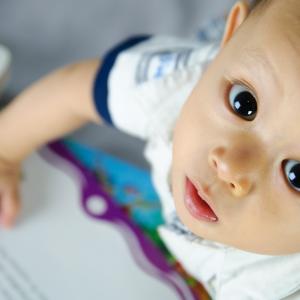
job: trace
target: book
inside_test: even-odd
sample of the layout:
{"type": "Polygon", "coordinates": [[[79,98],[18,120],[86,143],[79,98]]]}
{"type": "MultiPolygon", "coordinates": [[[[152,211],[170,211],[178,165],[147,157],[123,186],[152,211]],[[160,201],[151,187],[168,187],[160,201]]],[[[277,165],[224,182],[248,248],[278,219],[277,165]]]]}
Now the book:
{"type": "Polygon", "coordinates": [[[23,176],[21,186],[22,204],[23,208],[17,224],[12,230],[0,230],[0,300],[15,299],[44,300],[119,299],[127,300],[143,299],[159,299],[204,300],[209,299],[202,285],[186,273],[177,261],[168,251],[159,237],[156,229],[163,221],[159,199],[152,185],[149,172],[102,151],[84,146],[71,140],[61,140],[48,145],[26,159],[23,166],[23,176]]]}

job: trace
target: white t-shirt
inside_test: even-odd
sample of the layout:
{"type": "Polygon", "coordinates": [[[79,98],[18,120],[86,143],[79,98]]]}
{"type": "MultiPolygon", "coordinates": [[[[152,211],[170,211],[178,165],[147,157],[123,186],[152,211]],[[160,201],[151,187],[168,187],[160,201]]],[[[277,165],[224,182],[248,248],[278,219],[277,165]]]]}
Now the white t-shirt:
{"type": "Polygon", "coordinates": [[[300,290],[300,254],[277,256],[263,255],[247,252],[196,236],[181,223],[177,216],[170,188],[170,170],[172,155],[172,140],[174,125],[182,107],[206,67],[217,54],[219,49],[218,42],[207,42],[164,36],[140,36],[126,40],[111,50],[105,57],[95,80],[94,91],[95,106],[104,121],[113,126],[127,133],[145,140],[146,144],[144,154],[151,166],[151,177],[155,188],[161,200],[165,224],[158,228],[159,233],[168,248],[189,273],[202,282],[213,299],[222,300],[261,300],[300,299],[300,292],[287,297],[300,290]]]}
{"type": "Polygon", "coordinates": [[[8,80],[11,63],[11,54],[9,50],[5,46],[0,44],[0,97],[2,93],[8,80]]]}

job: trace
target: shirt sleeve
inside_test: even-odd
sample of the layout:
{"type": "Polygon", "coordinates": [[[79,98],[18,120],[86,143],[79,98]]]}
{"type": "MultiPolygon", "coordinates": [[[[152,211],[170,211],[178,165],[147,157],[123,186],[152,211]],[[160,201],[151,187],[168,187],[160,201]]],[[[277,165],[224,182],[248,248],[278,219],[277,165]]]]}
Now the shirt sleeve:
{"type": "Polygon", "coordinates": [[[112,48],[105,56],[95,78],[93,95],[96,109],[106,124],[114,127],[139,138],[146,139],[171,123],[177,113],[181,103],[187,98],[198,77],[195,60],[199,59],[197,52],[199,46],[197,41],[173,37],[144,35],[129,38],[112,48]]]}
{"type": "Polygon", "coordinates": [[[108,93],[109,95],[108,81],[110,73],[120,53],[127,50],[132,47],[150,38],[147,34],[143,36],[138,36],[131,38],[127,39],[116,46],[109,51],[107,53],[104,57],[102,64],[97,74],[94,85],[94,98],[97,111],[101,116],[109,125],[114,126],[108,106],[108,93]]]}

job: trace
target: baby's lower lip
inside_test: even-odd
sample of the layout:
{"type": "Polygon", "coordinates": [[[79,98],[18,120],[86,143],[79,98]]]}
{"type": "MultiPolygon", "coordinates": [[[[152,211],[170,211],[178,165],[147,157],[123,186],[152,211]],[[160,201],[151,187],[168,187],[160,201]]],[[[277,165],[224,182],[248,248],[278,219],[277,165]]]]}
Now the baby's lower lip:
{"type": "Polygon", "coordinates": [[[187,209],[191,215],[198,219],[203,220],[210,222],[216,222],[218,221],[218,217],[216,216],[214,212],[208,204],[198,195],[198,191],[197,190],[190,180],[186,177],[185,193],[184,200],[185,205],[187,209]]]}

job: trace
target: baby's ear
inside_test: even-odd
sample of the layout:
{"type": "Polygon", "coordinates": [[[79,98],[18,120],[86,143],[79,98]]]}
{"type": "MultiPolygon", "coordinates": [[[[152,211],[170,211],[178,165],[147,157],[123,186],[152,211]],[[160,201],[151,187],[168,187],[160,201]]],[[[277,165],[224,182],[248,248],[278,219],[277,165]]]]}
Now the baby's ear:
{"type": "Polygon", "coordinates": [[[226,25],[221,44],[222,48],[231,38],[238,27],[242,24],[249,14],[250,10],[249,4],[246,0],[242,0],[237,2],[236,2],[232,8],[227,18],[226,25]]]}

